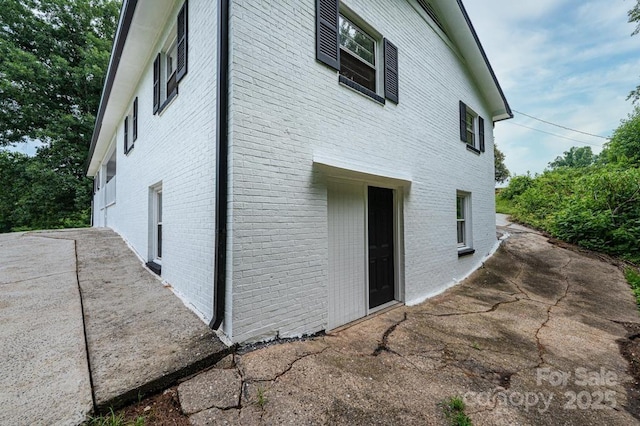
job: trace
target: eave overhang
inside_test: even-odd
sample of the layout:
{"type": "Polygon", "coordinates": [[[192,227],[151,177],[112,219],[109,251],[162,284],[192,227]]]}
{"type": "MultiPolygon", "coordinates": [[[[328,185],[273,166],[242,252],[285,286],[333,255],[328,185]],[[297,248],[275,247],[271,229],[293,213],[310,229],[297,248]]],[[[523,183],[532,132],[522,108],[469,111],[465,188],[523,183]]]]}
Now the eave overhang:
{"type": "Polygon", "coordinates": [[[447,26],[447,34],[458,49],[464,60],[472,77],[475,81],[489,107],[493,122],[513,118],[513,114],[507,100],[484,50],[467,12],[461,0],[441,0],[436,3],[447,26]]]}
{"type": "Polygon", "coordinates": [[[155,45],[174,6],[174,0],[125,0],[121,9],[119,22],[115,37],[105,81],[90,146],[87,167],[87,176],[93,176],[97,173],[116,130],[132,101],[132,96],[149,61],[155,45]]]}

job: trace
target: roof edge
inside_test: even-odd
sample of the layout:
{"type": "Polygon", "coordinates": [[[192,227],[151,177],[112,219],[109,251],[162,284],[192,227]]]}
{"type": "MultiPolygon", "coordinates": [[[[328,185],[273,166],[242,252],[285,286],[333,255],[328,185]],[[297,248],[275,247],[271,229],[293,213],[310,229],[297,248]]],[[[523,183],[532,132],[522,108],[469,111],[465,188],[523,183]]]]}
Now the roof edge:
{"type": "Polygon", "coordinates": [[[470,30],[483,59],[500,95],[503,101],[508,117],[503,116],[498,121],[509,119],[514,117],[513,113],[510,107],[499,82],[491,65],[469,16],[461,0],[457,0],[457,2],[465,20],[470,30]]]}
{"type": "Polygon", "coordinates": [[[90,146],[85,166],[85,173],[88,174],[92,158],[95,152],[97,141],[100,134],[108,100],[109,100],[124,47],[131,25],[138,0],[125,0],[121,8],[120,17],[118,28],[114,37],[114,42],[111,53],[110,60],[100,102],[90,146]]]}

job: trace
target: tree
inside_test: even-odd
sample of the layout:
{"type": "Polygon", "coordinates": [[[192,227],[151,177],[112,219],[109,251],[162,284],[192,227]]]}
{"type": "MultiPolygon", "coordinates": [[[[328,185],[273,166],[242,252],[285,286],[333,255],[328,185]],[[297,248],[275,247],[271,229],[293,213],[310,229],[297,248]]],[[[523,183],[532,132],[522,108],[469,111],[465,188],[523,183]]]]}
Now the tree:
{"type": "Polygon", "coordinates": [[[589,166],[595,163],[597,156],[593,154],[591,148],[587,146],[588,147],[571,147],[569,151],[565,151],[562,156],[558,156],[555,160],[549,163],[549,167],[552,169],[556,169],[562,167],[580,168],[589,166]]]}
{"type": "MultiPolygon", "coordinates": [[[[640,33],[640,0],[637,0],[636,5],[632,9],[628,11],[628,22],[637,24],[632,34],[632,36],[640,33]]],[[[630,93],[627,99],[632,99],[634,103],[638,102],[640,99],[640,86],[637,86],[635,90],[630,93]]]]}
{"type": "Polygon", "coordinates": [[[505,182],[510,176],[510,172],[507,168],[504,162],[506,156],[499,150],[494,143],[494,160],[495,178],[495,182],[501,183],[505,182]]]}
{"type": "Polygon", "coordinates": [[[636,34],[640,33],[640,0],[637,0],[636,4],[632,9],[628,11],[629,23],[636,23],[636,27],[632,35],[636,35],[636,34]]]}
{"type": "MultiPolygon", "coordinates": [[[[20,163],[29,182],[21,199],[24,215],[14,216],[13,227],[54,227],[65,226],[69,219],[87,210],[91,192],[91,181],[85,177],[84,167],[117,22],[120,2],[115,0],[4,0],[0,12],[0,146],[37,140],[46,144],[37,153],[35,158],[20,163]],[[15,222],[19,217],[24,223],[15,222]]],[[[0,216],[0,224],[6,221],[0,216]]]]}
{"type": "Polygon", "coordinates": [[[632,113],[630,113],[627,119],[621,121],[620,125],[614,132],[610,141],[606,143],[601,156],[604,162],[619,164],[625,166],[640,167],[640,106],[637,106],[632,113]]]}

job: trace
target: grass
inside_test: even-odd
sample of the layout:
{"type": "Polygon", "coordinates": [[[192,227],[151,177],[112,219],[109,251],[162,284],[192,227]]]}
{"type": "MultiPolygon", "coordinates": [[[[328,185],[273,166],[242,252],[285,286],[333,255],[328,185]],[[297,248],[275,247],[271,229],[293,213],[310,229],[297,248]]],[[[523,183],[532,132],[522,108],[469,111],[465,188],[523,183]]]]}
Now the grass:
{"type": "Polygon", "coordinates": [[[637,269],[631,267],[625,268],[625,277],[630,286],[635,297],[640,310],[640,274],[637,269]]]}
{"type": "Polygon", "coordinates": [[[257,405],[262,409],[263,409],[267,402],[267,398],[266,397],[264,388],[258,386],[257,391],[257,405]]]}
{"type": "Polygon", "coordinates": [[[101,416],[95,417],[91,417],[85,424],[85,426],[145,426],[145,418],[142,416],[137,417],[134,421],[125,421],[123,413],[117,414],[111,409],[109,414],[101,416]]]}
{"type": "Polygon", "coordinates": [[[496,213],[498,213],[510,215],[515,213],[515,207],[512,200],[504,199],[498,195],[497,195],[495,200],[496,204],[496,213]]]}
{"type": "Polygon", "coordinates": [[[457,396],[456,397],[452,397],[442,403],[441,404],[444,413],[451,426],[472,426],[471,420],[464,412],[465,408],[465,404],[461,397],[457,396]]]}

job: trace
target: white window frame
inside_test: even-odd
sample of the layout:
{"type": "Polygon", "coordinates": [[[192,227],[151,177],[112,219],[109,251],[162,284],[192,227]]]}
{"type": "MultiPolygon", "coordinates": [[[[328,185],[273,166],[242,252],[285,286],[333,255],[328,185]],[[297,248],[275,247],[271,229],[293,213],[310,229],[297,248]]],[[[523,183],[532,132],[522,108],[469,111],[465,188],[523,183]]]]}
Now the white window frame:
{"type": "MultiPolygon", "coordinates": [[[[377,31],[370,25],[350,9],[341,2],[339,9],[339,16],[347,20],[355,26],[372,40],[374,41],[374,45],[375,63],[373,67],[375,71],[375,90],[373,91],[375,94],[384,98],[384,65],[383,38],[382,34],[377,31]]],[[[349,53],[369,66],[372,65],[353,53],[349,53]]],[[[338,48],[345,50],[339,42],[338,48]]]]}
{"type": "Polygon", "coordinates": [[[479,137],[478,118],[478,114],[476,113],[467,106],[466,109],[466,117],[465,117],[467,137],[467,144],[474,148],[479,149],[479,143],[480,135],[479,137]]]}
{"type": "MultiPolygon", "coordinates": [[[[177,23],[174,24],[160,52],[161,57],[160,58],[160,101],[161,109],[169,97],[170,93],[168,90],[169,81],[173,74],[177,74],[177,23]],[[171,71],[170,67],[170,63],[173,67],[171,71]]],[[[177,81],[175,84],[177,90],[177,81]]]]}
{"type": "Polygon", "coordinates": [[[163,242],[165,233],[163,228],[159,240],[159,227],[163,227],[164,204],[162,184],[160,183],[150,188],[150,229],[149,235],[150,239],[149,246],[150,251],[149,260],[161,266],[162,262],[162,251],[158,257],[158,251],[159,247],[164,252],[164,246],[163,242]]]}
{"type": "Polygon", "coordinates": [[[457,191],[456,196],[456,237],[458,252],[468,252],[473,249],[472,238],[472,209],[471,194],[467,192],[457,191]],[[462,233],[463,241],[459,241],[458,237],[460,234],[459,228],[461,223],[463,227],[462,233]],[[458,202],[462,202],[461,214],[461,218],[459,214],[458,202]]]}

